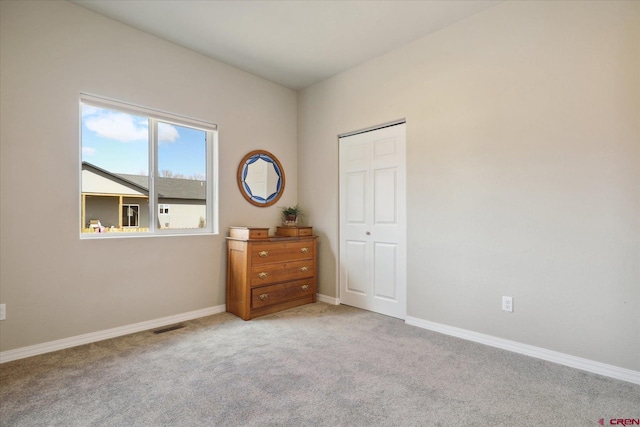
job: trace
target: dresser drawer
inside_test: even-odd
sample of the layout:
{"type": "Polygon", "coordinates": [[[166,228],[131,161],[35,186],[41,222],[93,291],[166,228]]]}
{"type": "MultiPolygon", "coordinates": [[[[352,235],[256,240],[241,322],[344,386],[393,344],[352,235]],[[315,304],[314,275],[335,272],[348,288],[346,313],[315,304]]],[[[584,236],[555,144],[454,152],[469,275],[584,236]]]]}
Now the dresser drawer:
{"type": "Polygon", "coordinates": [[[287,261],[292,261],[304,259],[315,259],[314,244],[313,240],[300,241],[266,243],[254,244],[251,251],[251,261],[253,266],[268,263],[287,261]]]}
{"type": "Polygon", "coordinates": [[[276,229],[276,236],[284,236],[299,237],[312,236],[313,232],[312,227],[307,227],[297,226],[293,227],[285,226],[278,226],[276,229]]]}
{"type": "Polygon", "coordinates": [[[312,277],[315,275],[315,261],[312,259],[298,261],[279,263],[265,264],[254,267],[251,270],[250,283],[252,287],[257,286],[261,286],[266,284],[312,277]]]}
{"type": "Polygon", "coordinates": [[[281,303],[290,300],[314,294],[315,290],[313,283],[313,279],[309,279],[261,287],[252,289],[251,302],[252,308],[259,308],[281,303]]]}

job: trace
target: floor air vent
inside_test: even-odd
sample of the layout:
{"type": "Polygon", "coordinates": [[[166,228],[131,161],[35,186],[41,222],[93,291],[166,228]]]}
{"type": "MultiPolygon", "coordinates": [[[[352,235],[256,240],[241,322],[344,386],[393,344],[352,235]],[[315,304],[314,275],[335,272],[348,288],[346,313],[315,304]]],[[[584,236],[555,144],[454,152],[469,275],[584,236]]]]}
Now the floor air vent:
{"type": "Polygon", "coordinates": [[[186,326],[181,324],[179,325],[175,325],[153,331],[154,334],[159,334],[175,330],[180,329],[185,327],[186,326]]]}

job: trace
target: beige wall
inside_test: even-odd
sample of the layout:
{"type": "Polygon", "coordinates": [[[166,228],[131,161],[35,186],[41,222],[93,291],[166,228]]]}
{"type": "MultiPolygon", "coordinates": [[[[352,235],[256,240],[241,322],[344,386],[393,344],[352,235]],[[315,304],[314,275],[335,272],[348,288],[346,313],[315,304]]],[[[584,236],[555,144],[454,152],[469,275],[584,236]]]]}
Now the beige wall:
{"type": "Polygon", "coordinates": [[[225,235],[229,225],[277,226],[280,213],[277,206],[264,209],[253,207],[241,197],[235,181],[237,164],[247,152],[261,147],[278,156],[287,174],[287,187],[279,206],[297,203],[296,93],[284,88],[103,17],[71,3],[56,1],[2,1],[0,17],[0,65],[1,121],[0,302],[7,304],[7,319],[0,322],[0,351],[8,350],[225,304],[225,235]],[[80,91],[217,123],[220,127],[219,137],[220,197],[220,236],[158,237],[99,240],[79,240],[79,98],[80,91]]]}
{"type": "Polygon", "coordinates": [[[0,323],[0,351],[7,350],[224,304],[224,235],[229,225],[273,226],[279,221],[278,207],[260,209],[245,202],[234,183],[237,163],[248,151],[262,147],[278,156],[287,174],[287,190],[278,205],[295,204],[298,187],[306,221],[320,234],[320,293],[337,297],[338,200],[337,134],[406,117],[408,136],[408,315],[640,371],[640,5],[635,2],[508,2],[300,92],[296,111],[296,93],[65,2],[0,2],[0,302],[7,304],[8,319],[0,323]],[[220,127],[220,235],[79,241],[79,196],[78,96],[81,91],[218,123],[220,127]],[[499,309],[501,295],[514,296],[515,313],[505,315],[499,309]]]}
{"type": "Polygon", "coordinates": [[[299,193],[309,221],[321,235],[320,293],[336,297],[338,247],[338,134],[406,117],[407,122],[408,192],[408,315],[638,371],[640,366],[640,2],[532,2],[506,2],[302,91],[298,98],[299,166],[299,193]],[[502,294],[514,297],[514,314],[504,314],[500,308],[502,294]]]}

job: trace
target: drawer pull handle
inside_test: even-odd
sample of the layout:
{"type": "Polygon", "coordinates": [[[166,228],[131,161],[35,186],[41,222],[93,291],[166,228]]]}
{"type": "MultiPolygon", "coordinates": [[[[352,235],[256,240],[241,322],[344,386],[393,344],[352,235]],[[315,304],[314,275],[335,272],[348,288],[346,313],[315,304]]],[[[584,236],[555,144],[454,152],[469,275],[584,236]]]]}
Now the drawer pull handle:
{"type": "Polygon", "coordinates": [[[308,252],[309,248],[307,247],[303,247],[300,249],[301,253],[306,254],[308,252]]]}
{"type": "Polygon", "coordinates": [[[305,284],[306,285],[302,285],[301,288],[304,292],[305,291],[309,289],[309,285],[305,284]]]}
{"type": "Polygon", "coordinates": [[[304,266],[300,268],[300,271],[302,272],[306,272],[310,269],[306,266],[304,266]]]}
{"type": "Polygon", "coordinates": [[[268,275],[268,273],[266,272],[262,272],[258,274],[258,277],[261,279],[265,279],[268,275]]]}
{"type": "Polygon", "coordinates": [[[264,301],[264,300],[268,299],[268,293],[264,293],[259,296],[260,300],[264,301]]]}
{"type": "Polygon", "coordinates": [[[259,257],[263,258],[268,256],[268,251],[263,251],[259,252],[259,257]]]}

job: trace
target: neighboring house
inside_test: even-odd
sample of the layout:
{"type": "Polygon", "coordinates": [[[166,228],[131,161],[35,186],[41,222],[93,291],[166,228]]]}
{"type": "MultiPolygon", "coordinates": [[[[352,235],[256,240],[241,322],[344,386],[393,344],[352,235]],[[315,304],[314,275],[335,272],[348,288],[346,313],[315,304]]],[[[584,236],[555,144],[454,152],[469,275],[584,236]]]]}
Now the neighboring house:
{"type": "MultiPolygon", "coordinates": [[[[82,162],[82,184],[81,223],[83,232],[92,232],[103,229],[114,231],[147,231],[149,227],[149,197],[148,176],[112,173],[87,162],[82,162]]],[[[157,178],[156,183],[158,191],[157,215],[159,228],[194,228],[203,227],[206,216],[206,185],[205,181],[171,178],[157,178]]]]}

